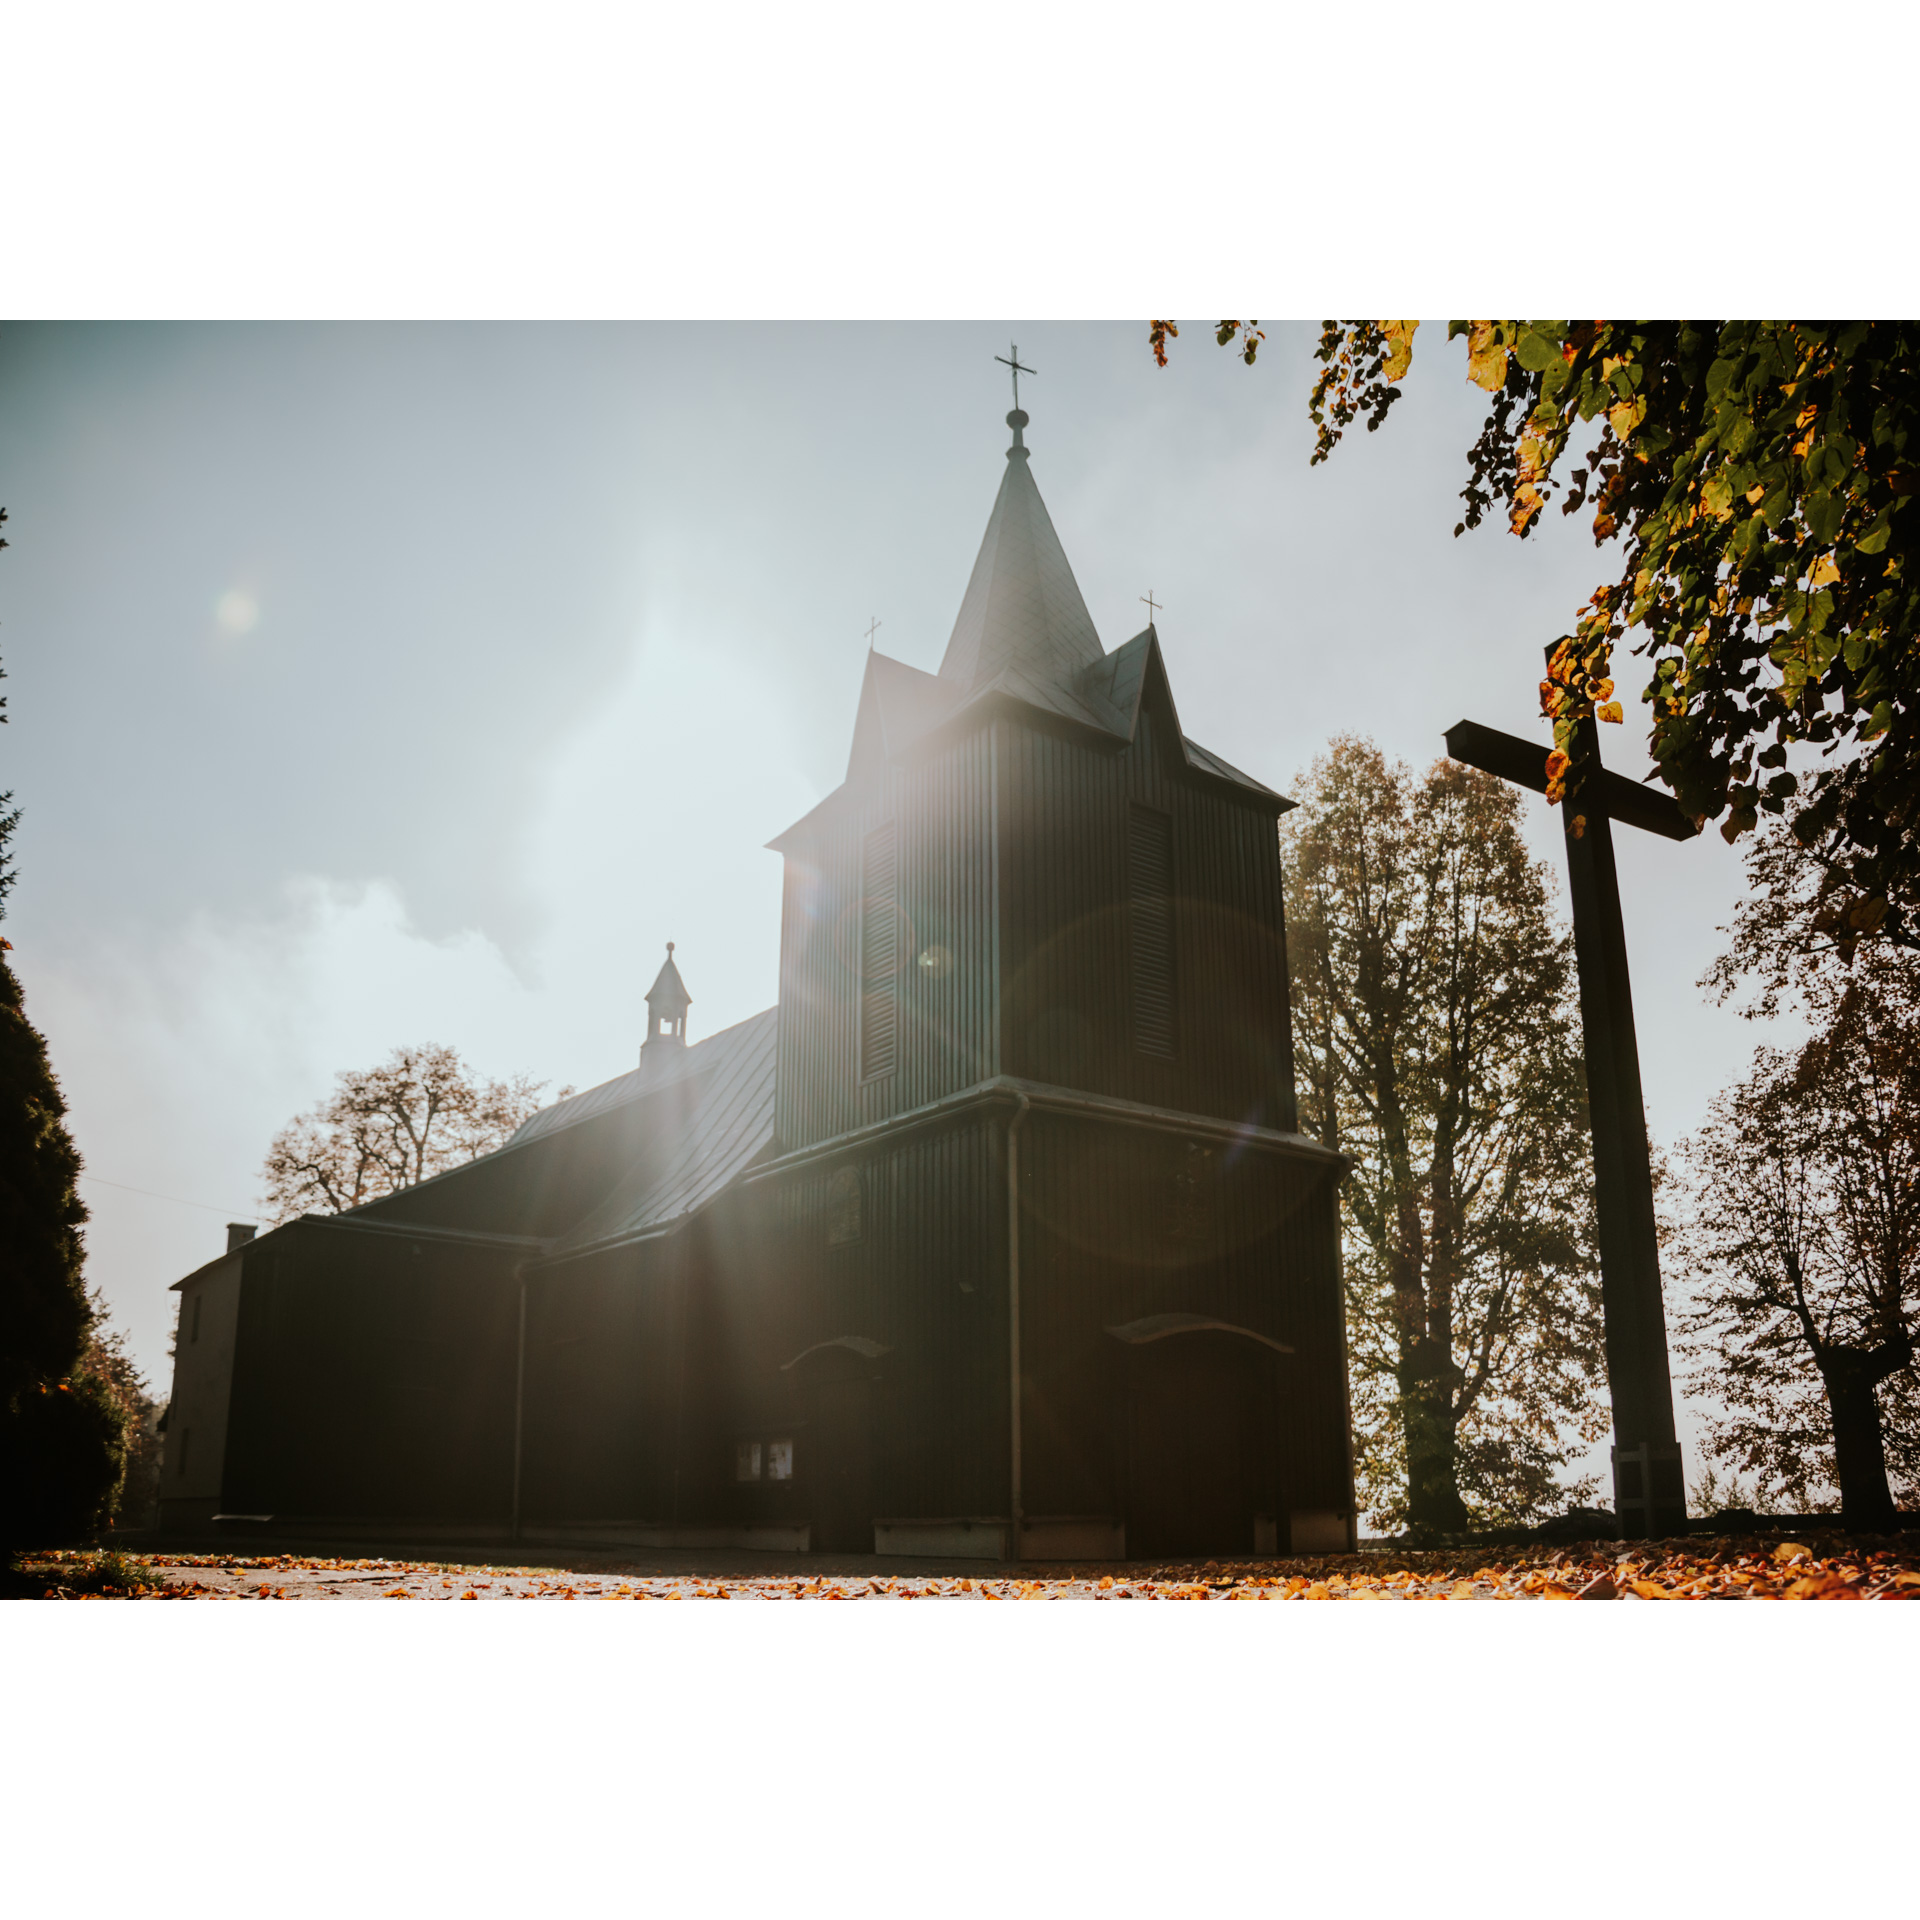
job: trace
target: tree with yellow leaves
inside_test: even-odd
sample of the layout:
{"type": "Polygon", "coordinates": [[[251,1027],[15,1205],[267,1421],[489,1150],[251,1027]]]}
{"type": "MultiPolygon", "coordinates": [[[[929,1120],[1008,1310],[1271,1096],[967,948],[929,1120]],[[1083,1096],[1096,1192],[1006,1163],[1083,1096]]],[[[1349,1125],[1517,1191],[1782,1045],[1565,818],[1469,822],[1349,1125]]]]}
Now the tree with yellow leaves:
{"type": "MultiPolygon", "coordinates": [[[[1459,535],[1500,507],[1513,534],[1526,538],[1557,493],[1565,514],[1591,507],[1594,542],[1618,558],[1555,647],[1540,699],[1554,726],[1553,798],[1563,790],[1581,719],[1621,720],[1614,650],[1632,633],[1649,666],[1650,752],[1683,808],[1735,840],[1797,797],[1795,835],[1831,877],[1829,890],[1855,932],[1920,947],[1920,518],[1913,506],[1920,455],[1920,325],[1902,321],[1450,321],[1448,339],[1465,336],[1468,378],[1488,395],[1487,415],[1470,455],[1459,535]]],[[[1380,427],[1412,366],[1417,321],[1325,321],[1309,408],[1323,462],[1356,419],[1380,427]]],[[[1252,364],[1260,338],[1254,324],[1222,320],[1214,335],[1252,364]]],[[[1162,365],[1175,323],[1155,321],[1150,344],[1162,365]]]]}

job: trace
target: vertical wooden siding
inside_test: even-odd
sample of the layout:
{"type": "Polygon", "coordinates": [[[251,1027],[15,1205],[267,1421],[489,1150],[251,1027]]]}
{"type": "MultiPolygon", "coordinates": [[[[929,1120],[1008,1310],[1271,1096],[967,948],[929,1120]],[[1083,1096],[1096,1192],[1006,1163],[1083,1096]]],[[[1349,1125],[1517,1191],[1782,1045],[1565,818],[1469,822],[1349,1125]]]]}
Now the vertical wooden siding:
{"type": "Polygon", "coordinates": [[[1133,745],[1123,751],[1003,716],[919,766],[892,767],[818,830],[809,851],[789,854],[783,914],[777,1140],[792,1150],[913,1108],[1001,1071],[1188,1111],[1288,1129],[1296,1125],[1277,825],[1271,810],[1194,779],[1178,760],[1165,710],[1149,700],[1133,745]],[[1138,1047],[1129,1012],[1129,806],[1147,807],[1171,821],[1173,1050],[1138,1047]],[[861,1074],[862,848],[868,834],[889,821],[897,831],[896,1049],[892,1071],[861,1074]]]}
{"type": "Polygon", "coordinates": [[[504,1523],[511,1504],[513,1379],[517,1308],[516,1256],[484,1249],[418,1243],[315,1226],[248,1253],[243,1271],[223,1498],[230,1510],[316,1518],[353,1517],[504,1523]]]}
{"type": "Polygon", "coordinates": [[[1346,1407],[1334,1194],[1328,1171],[1309,1164],[1051,1115],[1036,1115],[1023,1154],[1023,1318],[1025,1491],[1029,1513],[1122,1515],[1127,1490],[1121,1430],[1129,1349],[1105,1329],[1156,1314],[1189,1311],[1262,1333],[1295,1349],[1275,1359],[1277,1400],[1272,1494],[1278,1508],[1347,1508],[1346,1407]]]}
{"type": "Polygon", "coordinates": [[[776,1135],[783,1149],[804,1146],[957,1091],[999,1070],[995,1021],[995,934],[992,736],[985,729],[913,769],[891,768],[841,814],[820,828],[809,851],[788,854],[783,904],[776,1135]],[[862,847],[867,833],[890,821],[896,832],[895,1056],[892,1070],[865,1079],[860,1072],[862,847]]]}
{"type": "Polygon", "coordinates": [[[1176,1109],[1290,1130],[1296,1125],[1277,825],[1271,811],[1192,780],[1174,761],[1168,728],[1150,706],[1124,755],[1019,722],[1007,722],[1002,814],[1005,821],[1003,1058],[1010,1073],[1176,1109]],[[1130,932],[1128,901],[1129,807],[1138,805],[1171,819],[1174,1005],[1170,1054],[1137,1046],[1129,1012],[1130,932]]]}

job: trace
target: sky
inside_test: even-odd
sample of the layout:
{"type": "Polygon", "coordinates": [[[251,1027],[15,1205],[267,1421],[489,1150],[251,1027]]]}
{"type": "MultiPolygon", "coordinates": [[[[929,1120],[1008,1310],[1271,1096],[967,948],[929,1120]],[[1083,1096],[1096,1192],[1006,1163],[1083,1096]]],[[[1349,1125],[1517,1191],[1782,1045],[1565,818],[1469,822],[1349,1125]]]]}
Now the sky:
{"type": "MultiPolygon", "coordinates": [[[[1313,328],[1275,324],[1251,369],[1191,325],[1157,369],[1142,324],[1008,321],[943,324],[45,324],[0,326],[0,493],[12,546],[0,559],[0,642],[10,703],[0,774],[24,811],[7,933],[87,1164],[89,1269],[152,1379],[164,1384],[173,1281],[224,1248],[224,1222],[258,1215],[267,1141],[334,1080],[410,1041],[448,1041],[479,1069],[585,1088],[635,1065],[648,986],[672,938],[700,1039],[774,1001],[780,864],[764,844],[841,780],[867,643],[930,671],[944,649],[1004,466],[1008,343],[1018,340],[1034,473],[1105,646],[1139,631],[1150,591],[1185,730],[1281,792],[1342,731],[1424,768],[1463,716],[1535,738],[1541,653],[1609,569],[1580,517],[1516,542],[1498,525],[1452,538],[1480,401],[1441,326],[1422,330],[1405,396],[1378,434],[1354,431],[1327,465],[1309,466],[1313,328]]],[[[1746,1065],[1760,1031],[1698,990],[1740,892],[1740,859],[1713,834],[1681,846],[1622,828],[1616,835],[1651,1129],[1671,1144],[1746,1065]]],[[[1526,830],[1565,909],[1558,817],[1530,796],[1526,830]]],[[[1639,778],[1645,728],[1606,729],[1608,763],[1639,778]]]]}

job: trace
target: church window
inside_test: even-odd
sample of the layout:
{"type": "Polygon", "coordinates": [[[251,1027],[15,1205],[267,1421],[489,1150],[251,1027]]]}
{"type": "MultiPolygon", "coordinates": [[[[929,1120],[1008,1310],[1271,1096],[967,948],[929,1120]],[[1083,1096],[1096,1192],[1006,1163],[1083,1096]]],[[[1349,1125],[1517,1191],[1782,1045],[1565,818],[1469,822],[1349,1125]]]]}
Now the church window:
{"type": "Polygon", "coordinates": [[[1128,919],[1131,956],[1133,1041],[1137,1051],[1167,1057],[1174,1054],[1174,919],[1172,877],[1172,821],[1168,813],[1136,804],[1130,814],[1128,872],[1128,919]]]}
{"type": "Polygon", "coordinates": [[[890,822],[867,833],[862,859],[860,1069],[862,1081],[881,1078],[894,1071],[897,1047],[897,986],[900,920],[896,896],[897,874],[896,827],[890,822]]]}
{"type": "Polygon", "coordinates": [[[761,1478],[762,1458],[762,1447],[760,1441],[743,1439],[737,1442],[735,1476],[736,1481],[741,1483],[757,1481],[761,1478]]]}
{"type": "Polygon", "coordinates": [[[853,1166],[843,1166],[835,1171],[828,1183],[826,1205],[826,1244],[834,1246],[856,1243],[862,1236],[862,1196],[859,1169],[853,1166]]]}
{"type": "Polygon", "coordinates": [[[791,1439],[774,1439],[767,1444],[767,1478],[771,1481],[789,1481],[793,1476],[793,1443],[791,1439]]]}

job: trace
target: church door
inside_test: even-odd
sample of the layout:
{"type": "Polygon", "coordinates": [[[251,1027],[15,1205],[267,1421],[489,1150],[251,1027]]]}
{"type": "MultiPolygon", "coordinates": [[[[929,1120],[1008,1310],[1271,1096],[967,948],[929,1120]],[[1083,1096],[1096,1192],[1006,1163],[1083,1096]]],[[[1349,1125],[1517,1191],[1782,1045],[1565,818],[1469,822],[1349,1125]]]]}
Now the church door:
{"type": "Polygon", "coordinates": [[[1231,1334],[1200,1332],[1163,1339],[1135,1348],[1129,1356],[1127,1555],[1131,1558],[1246,1557],[1254,1552],[1256,1514],[1273,1512],[1275,1417],[1273,1355],[1257,1344],[1231,1334]]]}
{"type": "Polygon", "coordinates": [[[874,1550],[871,1443],[873,1383],[863,1367],[858,1373],[829,1363],[819,1366],[810,1387],[811,1414],[806,1438],[813,1550],[817,1552],[871,1554],[874,1550]]]}

